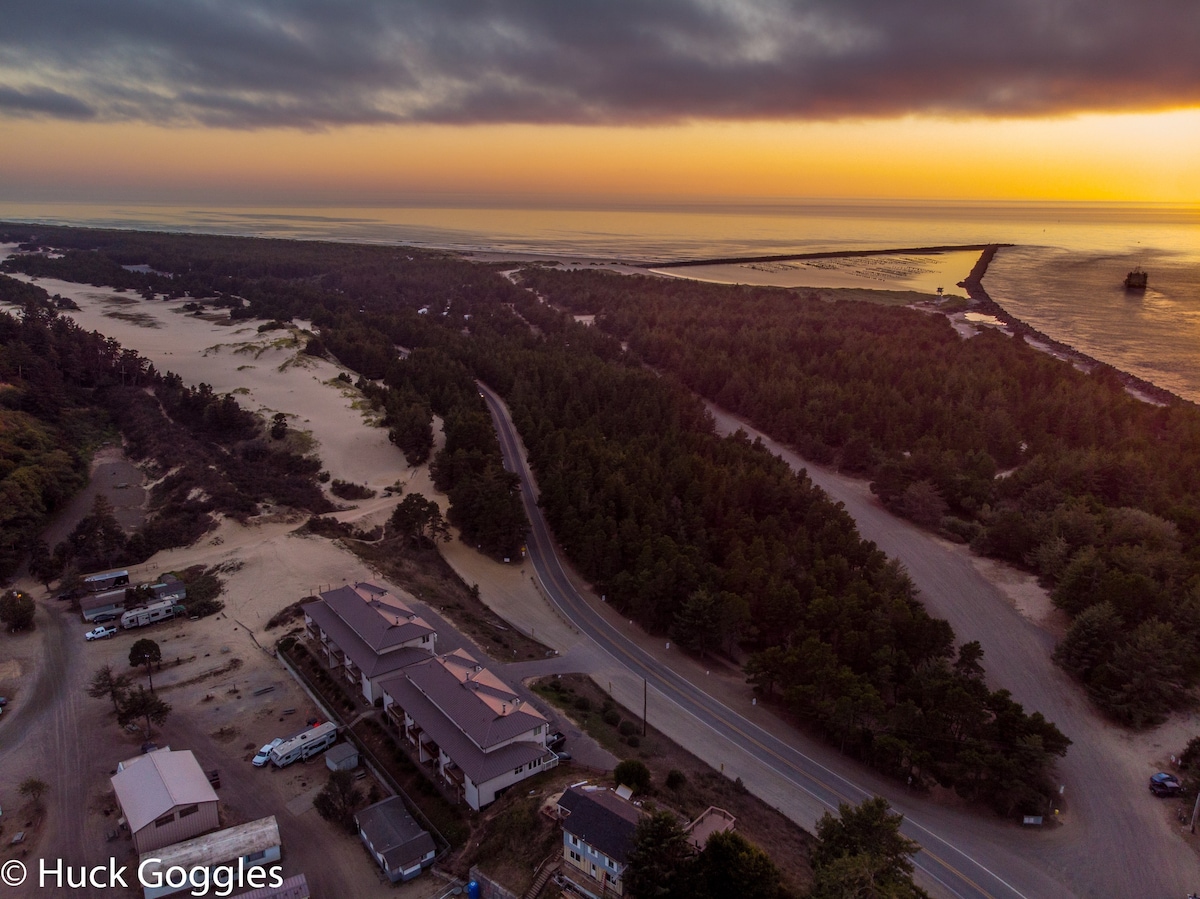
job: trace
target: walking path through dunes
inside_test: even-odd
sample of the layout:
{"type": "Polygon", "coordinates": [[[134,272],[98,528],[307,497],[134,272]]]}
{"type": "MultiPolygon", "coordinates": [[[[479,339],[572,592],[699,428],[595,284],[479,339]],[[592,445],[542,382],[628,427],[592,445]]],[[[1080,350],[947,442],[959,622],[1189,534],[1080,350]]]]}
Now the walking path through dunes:
{"type": "Polygon", "coordinates": [[[1055,640],[1050,631],[1021,615],[995,581],[986,577],[966,547],[948,543],[887,512],[874,499],[865,483],[811,465],[794,453],[723,410],[708,404],[722,434],[742,429],[798,470],[803,470],[854,518],[862,535],[905,566],[929,612],[950,622],[960,643],[978,639],[985,651],[984,663],[990,687],[1006,689],[1031,712],[1040,711],[1074,741],[1059,767],[1066,805],[1061,827],[1025,840],[1025,852],[1048,870],[1061,870],[1067,883],[1081,895],[1126,896],[1185,895],[1200,883],[1200,861],[1182,837],[1167,808],[1148,794],[1146,784],[1155,764],[1178,752],[1197,731],[1196,717],[1178,718],[1151,734],[1133,734],[1100,718],[1082,690],[1049,659],[1055,640]]]}

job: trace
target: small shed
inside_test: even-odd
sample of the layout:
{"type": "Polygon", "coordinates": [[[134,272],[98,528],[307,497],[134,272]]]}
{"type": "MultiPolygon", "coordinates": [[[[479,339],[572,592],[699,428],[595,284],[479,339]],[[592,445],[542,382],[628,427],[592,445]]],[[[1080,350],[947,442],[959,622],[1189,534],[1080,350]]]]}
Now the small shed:
{"type": "Polygon", "coordinates": [[[325,762],[330,771],[348,771],[357,768],[359,764],[359,753],[357,748],[352,742],[342,742],[331,747],[325,754],[325,762]]]}
{"type": "Polygon", "coordinates": [[[432,837],[409,814],[401,798],[394,796],[361,810],[355,817],[363,843],[392,883],[410,880],[418,876],[423,869],[433,863],[436,851],[432,837]]]}

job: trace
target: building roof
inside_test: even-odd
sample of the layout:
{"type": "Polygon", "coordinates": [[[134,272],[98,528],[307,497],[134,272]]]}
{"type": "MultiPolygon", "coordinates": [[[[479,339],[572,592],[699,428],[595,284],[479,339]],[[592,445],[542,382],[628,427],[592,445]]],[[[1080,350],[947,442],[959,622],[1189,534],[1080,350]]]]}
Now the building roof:
{"type": "Polygon", "coordinates": [[[232,899],[310,899],[311,895],[305,875],[302,873],[286,879],[279,887],[263,887],[238,894],[232,899]]]}
{"type": "Polygon", "coordinates": [[[393,796],[359,811],[355,817],[359,827],[377,853],[382,856],[388,870],[405,869],[420,861],[430,852],[435,850],[433,839],[411,816],[400,797],[393,796]]]}
{"type": "Polygon", "coordinates": [[[326,759],[336,763],[352,758],[357,759],[359,752],[358,748],[352,743],[348,742],[343,742],[330,747],[325,754],[326,759]]]}
{"type": "Polygon", "coordinates": [[[488,749],[548,723],[545,717],[491,671],[480,666],[472,656],[462,650],[456,650],[405,669],[401,674],[412,683],[481,749],[488,749]]]}
{"type": "Polygon", "coordinates": [[[642,816],[641,810],[606,788],[590,786],[573,786],[565,791],[559,801],[559,808],[567,815],[562,819],[563,829],[621,864],[625,864],[633,845],[637,825],[642,816]]]}
{"type": "Polygon", "coordinates": [[[176,807],[217,801],[217,796],[192,752],[163,749],[130,760],[110,779],[131,832],[135,833],[176,807]]]}
{"type": "Polygon", "coordinates": [[[397,704],[406,711],[442,750],[477,784],[485,783],[502,774],[552,754],[540,741],[516,741],[489,751],[483,750],[408,678],[411,668],[400,674],[382,682],[381,687],[397,704]]]}
{"type": "Polygon", "coordinates": [[[140,861],[145,870],[150,873],[165,871],[173,865],[188,869],[195,867],[211,867],[237,860],[246,856],[281,846],[281,840],[275,816],[268,817],[187,840],[143,854],[140,861]]]}
{"type": "Polygon", "coordinates": [[[126,600],[126,589],[122,588],[86,595],[79,598],[80,610],[85,613],[95,609],[116,606],[123,606],[126,600]]]}
{"type": "Polygon", "coordinates": [[[317,601],[304,606],[304,611],[332,640],[368,678],[374,678],[393,672],[430,657],[431,653],[423,649],[415,647],[402,647],[380,654],[373,650],[339,617],[328,607],[317,601]]]}
{"type": "Polygon", "coordinates": [[[358,636],[375,652],[386,652],[389,648],[409,642],[422,636],[434,633],[434,629],[407,605],[378,586],[367,583],[359,583],[319,594],[321,600],[355,631],[358,636]]]}
{"type": "Polygon", "coordinates": [[[379,587],[363,583],[322,593],[320,599],[306,604],[302,608],[307,617],[318,625],[368,678],[374,678],[397,670],[429,656],[425,650],[402,645],[435,633],[434,629],[411,609],[379,587]]]}

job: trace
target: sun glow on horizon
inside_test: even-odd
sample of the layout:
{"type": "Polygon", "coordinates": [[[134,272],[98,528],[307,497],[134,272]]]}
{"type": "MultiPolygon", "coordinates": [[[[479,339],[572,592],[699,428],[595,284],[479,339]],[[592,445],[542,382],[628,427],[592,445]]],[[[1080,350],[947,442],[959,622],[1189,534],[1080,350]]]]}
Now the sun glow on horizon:
{"type": "Polygon", "coordinates": [[[770,200],[776,198],[1089,201],[1200,204],[1200,108],[1153,113],[1092,114],[1050,119],[944,119],[914,116],[900,119],[794,123],[734,122],[645,127],[495,125],[354,127],[318,132],[287,130],[244,131],[8,120],[0,150],[0,199],[142,202],[388,203],[414,196],[507,197],[547,200],[672,202],[711,199],[770,200]]]}

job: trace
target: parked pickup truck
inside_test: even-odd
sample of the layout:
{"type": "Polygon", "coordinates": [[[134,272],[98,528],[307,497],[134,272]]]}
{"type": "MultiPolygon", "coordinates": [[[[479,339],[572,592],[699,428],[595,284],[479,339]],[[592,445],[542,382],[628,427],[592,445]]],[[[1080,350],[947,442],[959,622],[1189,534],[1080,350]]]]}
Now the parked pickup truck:
{"type": "Polygon", "coordinates": [[[114,626],[102,626],[97,627],[92,630],[85,633],[85,640],[90,641],[107,638],[111,637],[118,633],[118,628],[114,626]]]}

